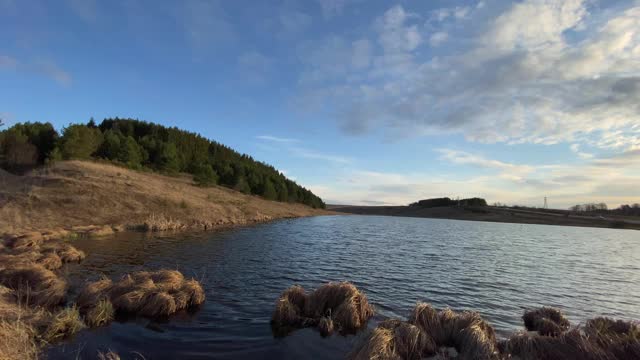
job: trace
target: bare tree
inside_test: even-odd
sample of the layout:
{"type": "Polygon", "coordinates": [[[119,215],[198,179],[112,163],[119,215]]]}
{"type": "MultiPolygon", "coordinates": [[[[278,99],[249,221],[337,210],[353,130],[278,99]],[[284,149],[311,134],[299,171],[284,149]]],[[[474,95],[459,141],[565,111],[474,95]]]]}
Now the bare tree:
{"type": "Polygon", "coordinates": [[[0,118],[0,127],[4,126],[5,125],[2,118],[0,118]]]}

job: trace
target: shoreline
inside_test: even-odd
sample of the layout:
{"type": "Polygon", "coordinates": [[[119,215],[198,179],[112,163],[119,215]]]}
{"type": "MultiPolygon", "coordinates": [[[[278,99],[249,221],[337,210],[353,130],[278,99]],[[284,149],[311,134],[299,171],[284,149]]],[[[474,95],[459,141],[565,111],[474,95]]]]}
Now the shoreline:
{"type": "Polygon", "coordinates": [[[425,218],[506,223],[585,227],[640,230],[640,219],[629,219],[625,217],[611,216],[604,218],[576,215],[562,214],[546,212],[542,209],[534,211],[528,210],[490,207],[444,207],[424,208],[409,206],[356,206],[328,205],[327,210],[344,214],[423,218],[425,218]]]}
{"type": "Polygon", "coordinates": [[[124,230],[162,231],[171,230],[206,230],[258,223],[279,219],[336,214],[323,209],[316,209],[297,203],[269,201],[257,196],[249,195],[221,186],[197,187],[190,176],[168,176],[155,173],[135,171],[107,164],[82,161],[66,161],[32,171],[22,177],[0,172],[0,234],[22,234],[30,232],[66,231],[84,234],[105,235],[124,230]]]}

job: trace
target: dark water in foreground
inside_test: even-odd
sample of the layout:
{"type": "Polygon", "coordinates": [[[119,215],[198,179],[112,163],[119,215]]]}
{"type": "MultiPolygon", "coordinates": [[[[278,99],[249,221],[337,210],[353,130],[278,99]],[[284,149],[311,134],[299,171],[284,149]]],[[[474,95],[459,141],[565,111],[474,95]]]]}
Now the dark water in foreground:
{"type": "Polygon", "coordinates": [[[50,359],[84,358],[94,359],[98,350],[114,349],[123,359],[134,358],[137,351],[147,359],[181,359],[204,358],[229,359],[342,359],[361,335],[323,338],[311,329],[300,330],[285,338],[273,339],[269,323],[275,301],[282,290],[296,283],[310,289],[330,280],[349,280],[364,290],[378,311],[375,321],[388,317],[404,318],[417,301],[426,301],[440,307],[477,310],[503,335],[522,327],[520,317],[524,308],[545,305],[561,307],[574,322],[601,315],[640,320],[640,232],[623,230],[368,216],[328,216],[283,221],[207,234],[178,234],[150,237],[143,234],[122,234],[117,238],[77,240],[76,246],[86,251],[88,256],[74,280],[106,274],[111,277],[140,269],[177,268],[185,274],[202,278],[208,300],[196,314],[181,314],[164,323],[140,319],[82,332],[71,341],[51,349],[46,356],[50,359]]]}

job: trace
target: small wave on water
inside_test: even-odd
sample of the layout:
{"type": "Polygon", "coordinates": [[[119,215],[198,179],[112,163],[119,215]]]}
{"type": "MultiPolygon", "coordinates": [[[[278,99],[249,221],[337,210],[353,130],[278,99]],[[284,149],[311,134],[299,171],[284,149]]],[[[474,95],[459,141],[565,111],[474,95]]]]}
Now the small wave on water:
{"type": "Polygon", "coordinates": [[[74,245],[90,254],[78,270],[70,271],[72,283],[79,285],[86,279],[98,279],[102,274],[112,277],[143,269],[171,268],[202,280],[207,300],[197,313],[179,315],[162,322],[139,319],[81,332],[70,341],[50,348],[46,354],[48,359],[93,358],[98,351],[114,350],[125,360],[140,352],[146,359],[205,358],[232,359],[275,358],[288,359],[313,358],[328,359],[343,358],[363,336],[362,332],[355,335],[322,337],[309,328],[296,331],[283,338],[274,338],[269,324],[275,302],[283,290],[296,283],[310,289],[330,281],[349,281],[364,291],[377,313],[369,327],[388,317],[405,319],[418,301],[429,302],[435,307],[478,311],[502,337],[522,328],[522,315],[525,309],[547,306],[558,307],[576,324],[599,315],[623,319],[640,319],[640,306],[634,299],[640,298],[640,249],[636,231],[607,229],[366,216],[327,216],[282,221],[211,233],[149,235],[134,233],[118,234],[116,238],[78,239],[74,245]]]}

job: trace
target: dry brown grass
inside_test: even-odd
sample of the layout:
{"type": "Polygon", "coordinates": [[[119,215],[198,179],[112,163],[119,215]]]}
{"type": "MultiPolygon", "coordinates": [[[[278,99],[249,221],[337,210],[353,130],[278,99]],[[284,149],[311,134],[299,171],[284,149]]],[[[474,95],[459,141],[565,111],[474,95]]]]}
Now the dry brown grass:
{"type": "Polygon", "coordinates": [[[97,327],[106,325],[113,321],[115,314],[115,310],[111,302],[107,299],[103,298],[87,311],[84,318],[88,326],[93,327],[97,327]]]}
{"type": "Polygon", "coordinates": [[[50,270],[55,270],[59,269],[63,266],[63,262],[61,258],[57,254],[53,253],[46,253],[42,255],[41,255],[39,259],[35,262],[41,265],[47,269],[50,270]]]}
{"type": "Polygon", "coordinates": [[[159,317],[171,315],[177,311],[200,305],[205,301],[205,294],[200,284],[195,279],[186,280],[180,272],[172,270],[161,270],[154,272],[143,271],[125,275],[118,281],[114,282],[106,278],[87,284],[79,294],[77,301],[83,312],[96,307],[96,302],[103,300],[109,300],[116,312],[131,314],[136,314],[149,317],[159,317]]]}
{"type": "Polygon", "coordinates": [[[457,313],[447,308],[437,312],[431,305],[423,303],[417,303],[409,317],[409,322],[415,325],[425,332],[429,337],[433,339],[437,347],[446,346],[451,346],[455,347],[462,358],[494,359],[498,357],[498,352],[497,341],[493,327],[483,319],[478,313],[467,311],[457,313]]]}
{"type": "Polygon", "coordinates": [[[33,264],[11,268],[7,268],[0,271],[0,283],[9,288],[17,291],[23,301],[27,304],[48,307],[59,305],[65,299],[67,287],[66,282],[62,279],[58,278],[56,274],[40,265],[33,264]]]}
{"type": "Polygon", "coordinates": [[[50,320],[42,336],[43,340],[48,343],[52,343],[69,337],[75,334],[79,331],[86,327],[81,317],[77,307],[73,306],[71,307],[65,308],[57,312],[50,320]]]}
{"type": "Polygon", "coordinates": [[[17,301],[18,297],[15,291],[0,285],[0,359],[7,360],[27,360],[36,359],[38,354],[38,336],[37,325],[44,322],[50,314],[46,311],[33,309],[23,306],[17,301]]]}
{"type": "Polygon", "coordinates": [[[29,360],[38,358],[39,350],[35,335],[35,329],[31,326],[23,321],[10,321],[0,320],[0,360],[29,360]]]}
{"type": "Polygon", "coordinates": [[[349,358],[353,360],[402,360],[402,358],[395,352],[394,331],[390,329],[381,327],[377,327],[368,336],[365,341],[361,342],[351,354],[349,358]]]}
{"type": "Polygon", "coordinates": [[[593,360],[616,359],[595,344],[595,342],[578,329],[574,329],[563,333],[557,336],[544,336],[525,334],[517,334],[508,339],[504,345],[503,355],[525,360],[536,360],[540,359],[553,360],[567,360],[576,359],[593,360]]]}
{"type": "Polygon", "coordinates": [[[176,303],[173,296],[165,291],[157,290],[146,294],[143,300],[143,304],[140,310],[140,315],[151,317],[158,317],[171,315],[177,311],[176,303]]]}
{"type": "Polygon", "coordinates": [[[298,328],[310,326],[319,326],[321,333],[325,333],[331,324],[331,333],[334,328],[342,334],[353,333],[365,326],[367,321],[374,313],[373,307],[369,304],[366,295],[356,288],[353,284],[345,282],[337,283],[332,282],[323,285],[308,295],[301,286],[293,286],[283,292],[277,302],[272,318],[272,327],[275,335],[280,336],[298,328]]]}
{"type": "Polygon", "coordinates": [[[334,331],[334,325],[333,320],[329,317],[326,316],[322,317],[318,323],[318,329],[321,335],[321,336],[325,337],[331,335],[334,331]]]}
{"type": "Polygon", "coordinates": [[[94,306],[97,302],[109,297],[109,291],[113,284],[112,280],[108,278],[104,277],[97,281],[92,282],[85,285],[77,297],[76,302],[81,310],[90,308],[94,306]]]}
{"type": "Polygon", "coordinates": [[[98,353],[98,360],[120,360],[120,356],[116,353],[112,351],[109,351],[105,353],[101,352],[98,353]]]}
{"type": "Polygon", "coordinates": [[[560,310],[549,307],[542,307],[542,308],[526,311],[522,317],[525,327],[529,331],[538,331],[539,335],[558,336],[564,331],[568,330],[570,325],[569,321],[565,317],[560,310]]]}
{"type": "Polygon", "coordinates": [[[22,233],[35,230],[54,229],[71,229],[78,226],[99,225],[88,230],[89,234],[100,233],[105,225],[135,227],[143,226],[150,230],[189,229],[205,229],[240,224],[246,224],[274,219],[329,214],[321,210],[315,210],[303,205],[269,201],[259,197],[246,195],[227,188],[214,186],[209,188],[194,186],[191,176],[170,177],[146,172],[139,172],[105,164],[77,161],[65,161],[56,164],[45,170],[36,170],[24,176],[2,176],[3,184],[0,188],[0,197],[11,198],[0,210],[0,233],[22,233]],[[186,209],[179,207],[183,200],[189,205],[186,209]]]}
{"type": "Polygon", "coordinates": [[[305,301],[304,312],[305,316],[313,318],[319,318],[327,315],[331,317],[340,332],[345,333],[356,331],[365,325],[367,320],[374,314],[373,308],[368,302],[366,295],[359,290],[353,284],[346,282],[335,283],[331,282],[323,285],[308,295],[308,297],[305,301]]]}

